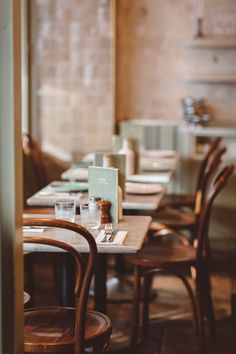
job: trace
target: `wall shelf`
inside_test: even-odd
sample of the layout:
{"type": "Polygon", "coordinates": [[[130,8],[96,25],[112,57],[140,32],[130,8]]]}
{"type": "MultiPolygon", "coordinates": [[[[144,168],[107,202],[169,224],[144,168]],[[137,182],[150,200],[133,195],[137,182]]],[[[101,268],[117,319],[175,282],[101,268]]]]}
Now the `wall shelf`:
{"type": "Polygon", "coordinates": [[[187,40],[184,44],[185,47],[190,48],[213,48],[232,49],[236,48],[236,37],[235,35],[229,36],[230,35],[226,36],[209,36],[197,37],[187,40]]]}
{"type": "Polygon", "coordinates": [[[185,75],[184,79],[188,82],[197,83],[207,83],[216,84],[220,83],[224,84],[235,84],[236,82],[236,72],[234,73],[218,73],[220,72],[214,73],[216,72],[212,73],[206,72],[208,73],[194,73],[185,75]]]}

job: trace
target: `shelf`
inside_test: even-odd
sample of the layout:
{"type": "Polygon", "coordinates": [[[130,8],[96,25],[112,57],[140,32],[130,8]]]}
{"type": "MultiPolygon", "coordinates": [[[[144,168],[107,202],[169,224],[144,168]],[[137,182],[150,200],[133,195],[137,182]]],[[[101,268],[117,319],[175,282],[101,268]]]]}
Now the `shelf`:
{"type": "Polygon", "coordinates": [[[184,46],[190,48],[213,48],[232,49],[236,48],[236,35],[231,35],[233,36],[215,36],[197,37],[190,39],[184,43],[184,46]]]}
{"type": "Polygon", "coordinates": [[[184,78],[187,82],[198,83],[208,83],[215,84],[220,83],[231,84],[235,84],[236,82],[236,73],[212,73],[206,72],[208,73],[197,73],[187,74],[184,78]]]}
{"type": "Polygon", "coordinates": [[[234,124],[233,126],[229,127],[216,126],[214,127],[209,127],[195,126],[197,127],[186,126],[180,127],[179,130],[183,133],[187,133],[197,138],[201,137],[201,138],[205,137],[212,138],[220,136],[231,139],[236,139],[236,128],[234,124]]]}

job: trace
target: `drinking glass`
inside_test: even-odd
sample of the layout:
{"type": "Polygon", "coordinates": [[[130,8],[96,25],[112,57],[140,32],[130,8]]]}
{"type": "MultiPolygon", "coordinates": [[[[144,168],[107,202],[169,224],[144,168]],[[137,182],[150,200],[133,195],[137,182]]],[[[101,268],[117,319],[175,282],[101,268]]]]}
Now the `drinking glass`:
{"type": "Polygon", "coordinates": [[[73,222],[75,221],[76,208],[75,201],[73,200],[66,199],[62,199],[60,200],[56,200],[55,203],[55,215],[56,219],[61,219],[73,222]]]}
{"type": "Polygon", "coordinates": [[[92,229],[98,229],[101,223],[101,207],[99,204],[93,203],[91,204],[81,204],[80,207],[81,224],[87,228],[92,229]]]}

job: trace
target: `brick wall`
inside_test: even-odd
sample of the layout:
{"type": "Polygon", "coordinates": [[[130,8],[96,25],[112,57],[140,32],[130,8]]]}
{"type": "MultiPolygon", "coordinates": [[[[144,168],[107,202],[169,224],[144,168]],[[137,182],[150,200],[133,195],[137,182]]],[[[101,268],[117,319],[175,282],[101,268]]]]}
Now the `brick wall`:
{"type": "MultiPolygon", "coordinates": [[[[47,150],[51,150],[66,158],[76,160],[85,153],[100,148],[108,148],[110,144],[110,136],[113,126],[113,89],[111,55],[113,36],[110,11],[111,0],[32,0],[35,30],[33,51],[35,84],[34,92],[37,96],[36,115],[40,125],[42,143],[47,150]]],[[[182,120],[181,98],[188,95],[205,97],[211,114],[217,120],[236,120],[236,84],[203,84],[186,82],[184,78],[190,72],[195,73],[199,71],[235,72],[236,49],[187,49],[184,42],[193,37],[196,27],[196,0],[116,0],[117,6],[117,113],[118,119],[147,118],[174,120],[182,120]]],[[[204,30],[206,34],[215,34],[236,35],[236,0],[204,0],[204,30]]]]}
{"type": "Polygon", "coordinates": [[[110,146],[110,136],[113,126],[113,105],[110,48],[113,36],[111,22],[109,0],[34,0],[32,8],[34,19],[34,25],[33,52],[36,84],[34,88],[37,104],[37,118],[39,121],[43,148],[67,159],[78,160],[83,154],[101,147],[106,148],[110,146]]]}

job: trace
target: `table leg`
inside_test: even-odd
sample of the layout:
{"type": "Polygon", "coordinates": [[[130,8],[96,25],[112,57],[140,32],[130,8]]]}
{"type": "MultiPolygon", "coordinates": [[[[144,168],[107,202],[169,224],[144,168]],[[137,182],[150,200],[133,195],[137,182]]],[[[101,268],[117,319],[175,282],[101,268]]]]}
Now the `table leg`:
{"type": "Polygon", "coordinates": [[[75,297],[74,293],[75,279],[75,266],[74,259],[69,255],[65,253],[60,253],[59,255],[60,259],[59,264],[59,287],[60,301],[62,306],[70,306],[74,307],[75,305],[75,297]]]}
{"type": "Polygon", "coordinates": [[[94,309],[100,311],[105,314],[107,313],[107,291],[106,287],[107,271],[107,255],[105,254],[99,254],[98,252],[96,259],[95,273],[94,282],[94,309]]]}

